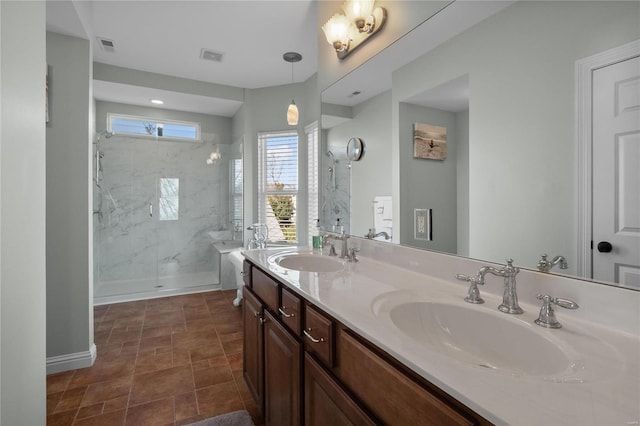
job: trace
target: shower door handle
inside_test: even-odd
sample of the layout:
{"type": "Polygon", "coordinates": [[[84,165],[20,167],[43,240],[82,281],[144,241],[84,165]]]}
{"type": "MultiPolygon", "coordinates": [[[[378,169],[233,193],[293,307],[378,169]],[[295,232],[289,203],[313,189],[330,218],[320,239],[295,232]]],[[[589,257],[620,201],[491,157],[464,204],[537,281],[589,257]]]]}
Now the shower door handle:
{"type": "Polygon", "coordinates": [[[149,217],[153,217],[153,207],[152,203],[149,203],[149,217]]]}

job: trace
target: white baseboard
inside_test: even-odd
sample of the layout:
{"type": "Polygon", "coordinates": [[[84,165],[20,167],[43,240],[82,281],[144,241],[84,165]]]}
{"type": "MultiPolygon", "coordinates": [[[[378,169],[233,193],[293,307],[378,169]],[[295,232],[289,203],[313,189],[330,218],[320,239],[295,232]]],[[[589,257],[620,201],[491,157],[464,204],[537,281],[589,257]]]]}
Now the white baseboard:
{"type": "Polygon", "coordinates": [[[87,351],[64,355],[47,358],[46,365],[46,370],[47,374],[51,374],[76,369],[89,367],[93,365],[96,359],[97,351],[95,344],[92,344],[89,350],[87,351]]]}

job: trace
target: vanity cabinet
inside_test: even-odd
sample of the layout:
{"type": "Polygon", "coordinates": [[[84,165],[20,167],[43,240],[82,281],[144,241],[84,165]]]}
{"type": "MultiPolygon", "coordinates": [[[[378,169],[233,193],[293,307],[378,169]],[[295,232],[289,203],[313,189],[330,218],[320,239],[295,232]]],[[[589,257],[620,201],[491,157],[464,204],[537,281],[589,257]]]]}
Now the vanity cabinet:
{"type": "Polygon", "coordinates": [[[250,291],[245,287],[243,291],[243,326],[244,330],[243,351],[243,375],[247,385],[256,403],[258,412],[262,415],[264,406],[264,356],[263,333],[264,310],[261,301],[250,291]]]}
{"type": "Polygon", "coordinates": [[[243,375],[257,406],[260,416],[264,417],[265,425],[280,426],[295,426],[302,424],[302,345],[299,333],[295,334],[288,329],[300,329],[300,313],[301,299],[292,293],[282,296],[282,287],[262,271],[245,262],[244,278],[251,277],[243,290],[244,302],[243,306],[244,338],[243,375]],[[286,305],[279,304],[282,297],[286,305]]]}
{"type": "Polygon", "coordinates": [[[293,426],[301,424],[302,394],[302,378],[301,374],[302,344],[290,333],[267,311],[265,315],[265,336],[264,340],[265,348],[265,421],[266,425],[293,426]]]}
{"type": "Polygon", "coordinates": [[[391,425],[485,425],[491,423],[421,377],[326,313],[285,284],[279,282],[258,267],[252,265],[244,277],[251,276],[251,283],[245,289],[244,323],[245,331],[244,375],[267,425],[329,425],[333,426],[386,424],[391,425]]]}

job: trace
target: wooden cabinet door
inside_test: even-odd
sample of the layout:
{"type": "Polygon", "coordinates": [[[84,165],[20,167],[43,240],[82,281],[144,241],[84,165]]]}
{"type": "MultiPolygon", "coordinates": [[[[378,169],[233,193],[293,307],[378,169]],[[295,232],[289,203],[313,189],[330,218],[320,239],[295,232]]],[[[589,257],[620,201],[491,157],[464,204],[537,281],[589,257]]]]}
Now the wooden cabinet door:
{"type": "Polygon", "coordinates": [[[264,369],[263,320],[263,307],[260,301],[244,286],[243,293],[244,298],[243,304],[244,345],[243,356],[243,374],[248,387],[252,394],[256,403],[259,414],[263,415],[264,399],[264,369]]]}
{"type": "Polygon", "coordinates": [[[301,394],[302,378],[301,371],[302,345],[281,325],[275,319],[269,312],[265,310],[265,422],[267,426],[296,426],[301,424],[301,394]]]}
{"type": "Polygon", "coordinates": [[[323,426],[327,425],[334,426],[359,426],[376,425],[375,421],[361,409],[358,405],[345,391],[309,354],[305,352],[305,426],[323,426]]]}

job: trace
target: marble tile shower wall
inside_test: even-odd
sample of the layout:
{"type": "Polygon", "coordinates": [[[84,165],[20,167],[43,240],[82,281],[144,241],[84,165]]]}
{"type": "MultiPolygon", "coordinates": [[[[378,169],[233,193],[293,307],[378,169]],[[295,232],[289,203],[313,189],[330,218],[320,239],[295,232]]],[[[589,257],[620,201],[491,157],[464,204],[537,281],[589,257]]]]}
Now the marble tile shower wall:
{"type": "Polygon", "coordinates": [[[340,218],[341,224],[344,226],[345,232],[349,233],[350,229],[350,187],[351,181],[350,177],[351,171],[349,167],[346,158],[344,157],[334,160],[330,158],[323,158],[323,166],[321,171],[322,181],[322,195],[320,215],[321,225],[331,231],[331,225],[335,224],[336,219],[340,218]],[[335,172],[335,179],[330,175],[335,172]],[[328,171],[330,167],[333,171],[328,171]]]}
{"type": "Polygon", "coordinates": [[[232,149],[229,145],[218,145],[208,142],[200,143],[150,140],[117,135],[100,143],[100,150],[103,154],[98,187],[94,187],[94,207],[102,213],[94,215],[94,254],[97,259],[98,282],[122,281],[153,278],[171,275],[210,272],[214,269],[211,242],[206,232],[229,229],[229,163],[224,154],[232,149]],[[177,179],[177,194],[161,190],[161,179],[177,179]],[[160,204],[177,206],[177,217],[162,216],[160,204]],[[210,154],[217,150],[223,154],[223,159],[214,165],[206,164],[210,154]]]}

